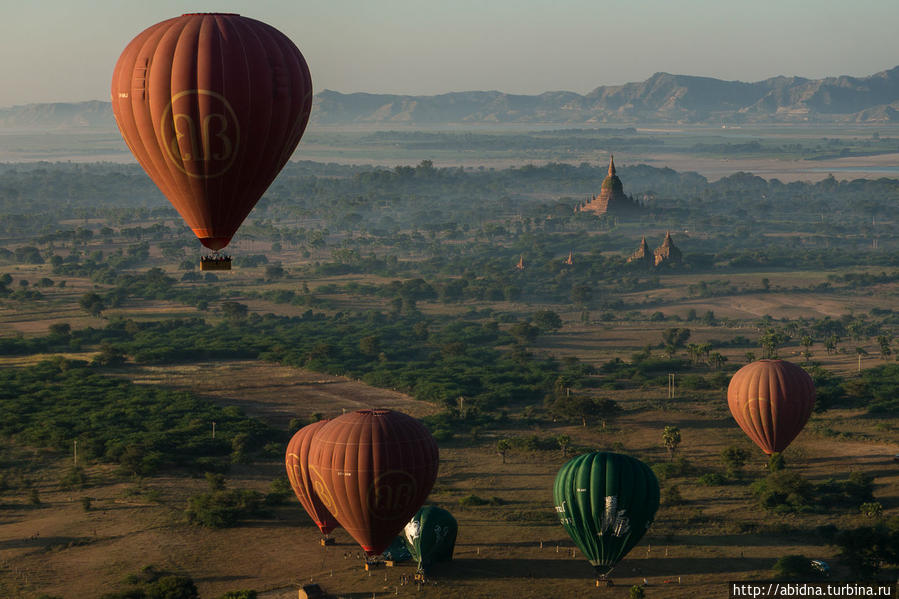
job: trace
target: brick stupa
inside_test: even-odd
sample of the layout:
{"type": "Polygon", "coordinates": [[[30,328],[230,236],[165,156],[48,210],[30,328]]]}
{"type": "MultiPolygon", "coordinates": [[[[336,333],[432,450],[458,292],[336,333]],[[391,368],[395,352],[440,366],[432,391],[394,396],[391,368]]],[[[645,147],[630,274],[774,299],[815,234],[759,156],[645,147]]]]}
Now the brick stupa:
{"type": "Polygon", "coordinates": [[[640,211],[640,205],[630,197],[624,194],[622,182],[616,173],[614,162],[614,156],[610,156],[608,175],[602,182],[600,194],[594,197],[578,208],[581,211],[593,212],[598,215],[610,214],[615,215],[624,215],[635,214],[640,211]]]}

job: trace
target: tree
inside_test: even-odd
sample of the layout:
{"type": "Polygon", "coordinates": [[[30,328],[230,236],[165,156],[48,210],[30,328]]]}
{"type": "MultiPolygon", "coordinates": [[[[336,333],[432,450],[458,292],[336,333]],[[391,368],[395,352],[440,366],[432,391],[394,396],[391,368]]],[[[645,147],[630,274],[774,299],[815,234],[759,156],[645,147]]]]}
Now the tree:
{"type": "Polygon", "coordinates": [[[621,410],[618,404],[613,400],[605,398],[592,398],[577,394],[565,394],[557,398],[553,403],[551,409],[554,414],[565,419],[577,419],[581,421],[583,427],[587,426],[589,419],[605,419],[613,417],[621,410]]]}
{"type": "Polygon", "coordinates": [[[727,357],[722,354],[718,352],[713,352],[709,357],[709,361],[715,370],[720,370],[723,366],[726,361],[727,361],[727,357]]]}
{"type": "Polygon", "coordinates": [[[105,308],[105,305],[102,299],[98,294],[91,292],[83,295],[79,300],[80,307],[94,317],[99,317],[105,308]]]}
{"type": "Polygon", "coordinates": [[[50,335],[57,337],[69,337],[71,333],[71,327],[69,323],[55,323],[50,325],[49,330],[50,335]]]}
{"type": "Polygon", "coordinates": [[[735,478],[740,478],[742,474],[742,469],[749,457],[749,452],[745,449],[735,446],[731,446],[721,451],[720,457],[725,464],[729,475],[735,478]]]}
{"type": "Polygon", "coordinates": [[[560,316],[556,312],[549,310],[540,310],[534,314],[533,319],[534,324],[543,332],[552,332],[561,328],[563,324],[560,316]]]}
{"type": "Polygon", "coordinates": [[[360,351],[367,356],[377,356],[380,352],[380,343],[378,337],[373,335],[372,335],[361,338],[359,345],[360,351]]]}
{"type": "Polygon", "coordinates": [[[592,298],[592,289],[589,285],[580,284],[578,285],[574,285],[571,290],[571,299],[574,303],[583,305],[589,302],[592,298]]]}
{"type": "Polygon", "coordinates": [[[237,302],[228,301],[221,304],[221,309],[226,318],[233,320],[239,320],[245,318],[248,312],[248,306],[237,302]]]}
{"type": "Polygon", "coordinates": [[[562,453],[563,458],[566,457],[571,445],[571,439],[569,435],[561,434],[556,437],[556,440],[562,453]]]}
{"type": "Polygon", "coordinates": [[[280,262],[269,265],[265,268],[265,279],[270,281],[282,278],[287,274],[285,270],[280,262]]]}
{"type": "Polygon", "coordinates": [[[505,464],[506,454],[512,447],[510,439],[503,438],[498,440],[496,445],[497,451],[501,456],[502,460],[502,464],[505,464]]]}
{"type": "Polygon", "coordinates": [[[684,328],[667,328],[662,333],[662,344],[664,349],[669,356],[673,356],[679,348],[683,348],[691,333],[690,329],[684,328]]]}
{"type": "Polygon", "coordinates": [[[510,331],[520,345],[527,345],[534,342],[540,332],[538,328],[526,322],[520,322],[513,326],[510,331]]]}
{"type": "Polygon", "coordinates": [[[769,472],[773,473],[783,471],[785,467],[785,461],[781,452],[775,452],[770,455],[767,467],[769,472]]]}
{"type": "Polygon", "coordinates": [[[892,353],[891,346],[890,348],[893,338],[891,335],[880,335],[876,338],[879,346],[881,359],[886,361],[892,353]]]}
{"type": "Polygon", "coordinates": [[[679,428],[674,426],[666,426],[662,434],[663,443],[668,451],[670,456],[673,457],[681,441],[681,436],[679,428]]]}
{"type": "Polygon", "coordinates": [[[819,571],[812,566],[810,559],[803,555],[789,555],[781,557],[777,560],[772,568],[774,576],[779,579],[796,580],[807,580],[816,578],[821,575],[819,571]]]}
{"type": "Polygon", "coordinates": [[[868,579],[874,576],[881,570],[882,564],[886,563],[899,564],[899,518],[893,517],[888,525],[881,524],[871,527],[863,527],[840,531],[834,537],[833,544],[840,548],[840,559],[849,567],[853,577],[860,579],[868,579]]]}
{"type": "Polygon", "coordinates": [[[763,358],[768,359],[778,359],[778,348],[790,339],[785,333],[769,326],[759,338],[760,345],[763,351],[763,358]]]}

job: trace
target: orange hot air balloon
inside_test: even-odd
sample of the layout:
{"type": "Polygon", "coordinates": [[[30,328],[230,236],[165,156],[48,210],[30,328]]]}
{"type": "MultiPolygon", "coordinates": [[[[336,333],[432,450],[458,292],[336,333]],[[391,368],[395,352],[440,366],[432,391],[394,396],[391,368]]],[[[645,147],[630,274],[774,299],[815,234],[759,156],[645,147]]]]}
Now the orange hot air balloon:
{"type": "Polygon", "coordinates": [[[320,530],[323,535],[327,535],[339,525],[325,505],[314,492],[307,465],[309,449],[313,435],[329,421],[323,420],[304,426],[294,434],[287,446],[286,453],[286,468],[289,481],[294,492],[301,504],[320,530]]]}
{"type": "Polygon", "coordinates": [[[728,388],[728,404],[733,417],[745,433],[767,454],[783,451],[801,431],[810,417],[815,402],[815,390],[811,377],[800,367],[782,360],[760,360],[744,366],[733,375],[728,388]]]}
{"type": "Polygon", "coordinates": [[[438,467],[438,449],[435,441],[428,431],[418,420],[399,412],[387,410],[360,410],[337,417],[323,426],[314,434],[309,451],[308,466],[315,491],[340,524],[362,547],[370,556],[384,551],[424,503],[436,479],[438,467]]]}
{"type": "Polygon", "coordinates": [[[224,248],[295,149],[307,125],[312,103],[311,76],[302,54],[287,36],[267,24],[234,14],[184,14],[153,25],[135,37],[122,52],[114,69],[111,89],[113,110],[120,132],[137,160],[205,246],[215,251],[224,248]]]}

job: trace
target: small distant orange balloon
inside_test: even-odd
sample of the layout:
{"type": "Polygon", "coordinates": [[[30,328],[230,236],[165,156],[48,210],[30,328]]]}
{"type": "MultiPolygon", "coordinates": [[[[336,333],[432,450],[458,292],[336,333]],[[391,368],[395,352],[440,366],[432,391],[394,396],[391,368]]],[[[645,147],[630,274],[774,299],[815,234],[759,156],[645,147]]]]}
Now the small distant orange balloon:
{"type": "Polygon", "coordinates": [[[761,360],[746,365],[734,374],[729,384],[727,397],[730,410],[737,423],[750,439],[768,455],[786,449],[804,427],[812,412],[815,400],[815,389],[811,378],[807,372],[798,366],[784,360],[761,360]]]}

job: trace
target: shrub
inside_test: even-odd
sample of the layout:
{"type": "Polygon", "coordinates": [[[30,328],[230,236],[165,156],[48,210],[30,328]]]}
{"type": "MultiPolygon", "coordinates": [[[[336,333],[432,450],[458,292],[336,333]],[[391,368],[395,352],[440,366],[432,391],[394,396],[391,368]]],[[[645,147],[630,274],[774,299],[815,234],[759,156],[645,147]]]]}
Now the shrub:
{"type": "Polygon", "coordinates": [[[221,528],[235,526],[241,518],[266,515],[262,508],[262,495],[256,491],[243,489],[245,490],[223,490],[195,495],[188,499],[188,506],[185,513],[190,523],[212,528],[221,528]]]}
{"type": "Polygon", "coordinates": [[[284,503],[292,496],[293,492],[290,483],[286,477],[282,477],[273,481],[270,485],[269,491],[265,496],[264,501],[266,505],[280,505],[284,503]]]}
{"type": "Polygon", "coordinates": [[[762,506],[769,509],[776,509],[781,512],[800,511],[810,511],[815,491],[814,485],[794,472],[780,470],[752,484],[751,488],[762,506]]]}
{"type": "Polygon", "coordinates": [[[719,473],[706,473],[699,477],[698,481],[701,485],[708,486],[719,486],[724,485],[728,483],[728,479],[719,473]]]}
{"type": "Polygon", "coordinates": [[[772,568],[772,572],[775,577],[780,579],[797,580],[807,580],[820,577],[820,572],[811,565],[811,560],[803,555],[789,555],[781,557],[777,560],[772,568]]]}
{"type": "Polygon", "coordinates": [[[692,468],[688,461],[683,457],[681,457],[672,462],[666,462],[652,465],[652,469],[659,480],[665,480],[680,476],[686,476],[691,472],[692,468]]]}
{"type": "Polygon", "coordinates": [[[59,484],[60,488],[64,490],[79,489],[83,488],[86,482],[86,477],[83,468],[75,466],[69,468],[66,472],[60,479],[59,484]]]}
{"type": "Polygon", "coordinates": [[[681,505],[687,502],[682,496],[678,485],[671,485],[666,487],[662,495],[662,502],[667,506],[681,505]]]}
{"type": "Polygon", "coordinates": [[[463,506],[481,506],[488,505],[497,506],[505,504],[505,501],[498,497],[494,496],[489,499],[486,499],[473,494],[460,498],[459,504],[463,506]]]}

